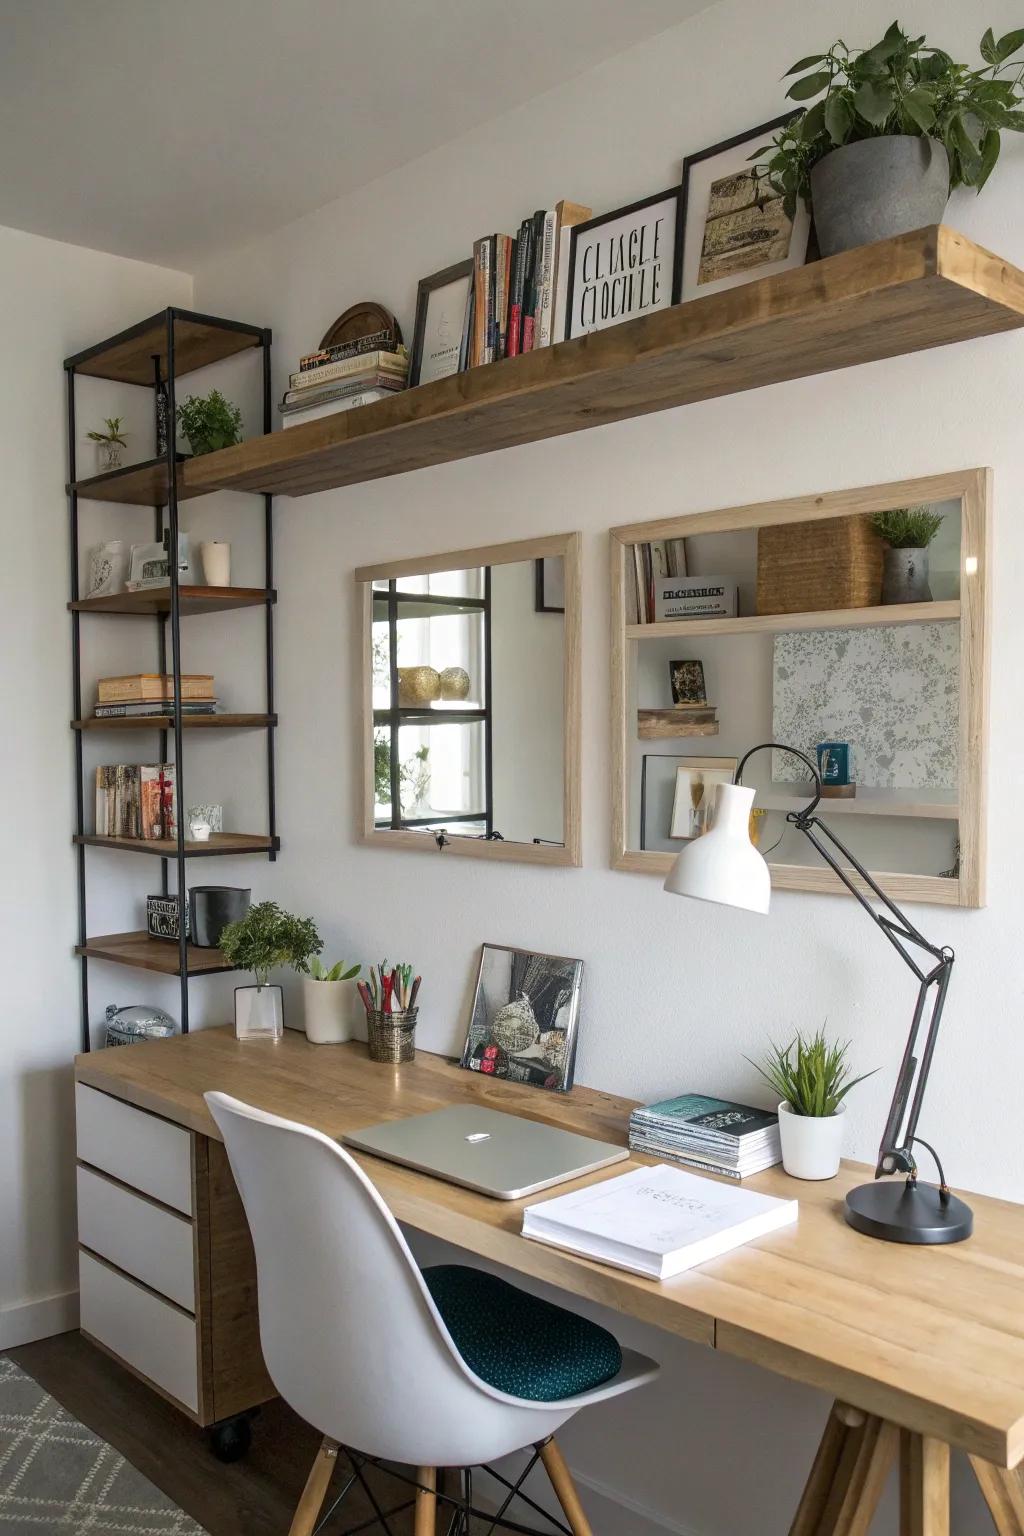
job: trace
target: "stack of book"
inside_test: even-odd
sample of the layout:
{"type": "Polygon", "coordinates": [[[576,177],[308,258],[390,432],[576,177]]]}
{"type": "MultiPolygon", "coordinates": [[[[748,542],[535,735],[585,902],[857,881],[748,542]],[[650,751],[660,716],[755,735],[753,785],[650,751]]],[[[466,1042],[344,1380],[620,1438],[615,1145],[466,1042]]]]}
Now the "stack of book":
{"type": "MultiPolygon", "coordinates": [[[[170,715],[173,711],[174,688],[172,675],[138,674],[129,676],[100,679],[97,686],[97,700],[94,711],[96,718],[125,718],[170,715]]],[[[212,675],[194,674],[181,677],[181,709],[183,715],[209,715],[217,712],[218,704],[214,692],[214,679],[212,675]]]]}
{"type": "Polygon", "coordinates": [[[386,398],[394,392],[405,388],[408,380],[408,356],[405,347],[396,343],[390,333],[382,332],[347,343],[324,348],[300,358],[299,369],[289,376],[289,387],[279,407],[283,427],[293,426],[386,398]]]}
{"type": "Polygon", "coordinates": [[[687,573],[685,540],[680,538],[632,544],[634,585],[632,606],[638,623],[654,623],[656,618],[656,580],[667,577],[685,577],[687,573]]]}
{"type": "Polygon", "coordinates": [[[95,836],[153,840],[177,838],[177,792],[174,764],[140,765],[99,765],[96,770],[95,836]]]}
{"type": "Polygon", "coordinates": [[[543,347],[564,338],[571,228],[590,219],[592,209],[561,199],[552,210],[540,209],[521,222],[517,237],[498,233],[477,239],[473,248],[473,280],[467,312],[464,351],[467,366],[473,367],[543,347]]]}
{"type": "Polygon", "coordinates": [[[629,1145],[632,1150],[738,1180],[782,1161],[777,1113],[692,1093],[633,1111],[629,1125],[629,1145]]]}

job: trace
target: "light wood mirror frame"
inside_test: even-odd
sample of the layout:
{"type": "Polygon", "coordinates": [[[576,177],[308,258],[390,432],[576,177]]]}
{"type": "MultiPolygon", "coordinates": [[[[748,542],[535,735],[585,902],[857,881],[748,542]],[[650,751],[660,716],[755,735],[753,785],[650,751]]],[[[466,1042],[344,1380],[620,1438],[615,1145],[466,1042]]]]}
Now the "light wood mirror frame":
{"type": "Polygon", "coordinates": [[[358,840],[366,846],[439,854],[434,836],[417,831],[376,827],[375,818],[372,671],[373,583],[457,570],[561,557],[564,563],[563,690],[563,846],[452,836],[442,849],[443,855],[554,866],[581,866],[581,618],[582,590],[580,533],[571,533],[409,558],[355,569],[361,642],[356,650],[361,670],[359,688],[362,701],[362,782],[358,840]]]}
{"type": "MultiPolygon", "coordinates": [[[[881,511],[900,506],[960,500],[960,600],[929,604],[931,618],[959,619],[959,766],[956,814],[959,823],[960,877],[871,871],[892,899],[975,908],[985,905],[990,603],[989,563],[992,477],[990,469],[970,469],[923,478],[713,511],[614,528],[611,532],[613,747],[612,868],[664,876],[673,864],[673,853],[630,848],[630,748],[637,722],[629,717],[631,651],[653,637],[690,640],[702,635],[777,633],[795,629],[853,628],[873,623],[915,622],[913,605],[890,610],[883,620],[878,609],[850,609],[804,615],[783,614],[721,619],[673,621],[641,625],[630,622],[627,579],[633,544],[881,511]]],[[[842,894],[842,886],[826,866],[769,863],[774,888],[842,894]]],[[[819,813],[829,823],[829,801],[825,800],[819,813]]],[[[842,833],[838,815],[830,824],[842,833]]]]}

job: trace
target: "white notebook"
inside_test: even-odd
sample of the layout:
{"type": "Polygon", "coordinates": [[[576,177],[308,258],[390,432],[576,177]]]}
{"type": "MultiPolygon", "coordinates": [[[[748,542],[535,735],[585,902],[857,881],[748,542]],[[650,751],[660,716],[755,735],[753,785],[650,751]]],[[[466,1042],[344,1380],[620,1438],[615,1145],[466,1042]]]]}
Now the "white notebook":
{"type": "Polygon", "coordinates": [[[643,1168],[525,1208],[522,1235],[653,1279],[666,1279],[798,1220],[798,1203],[723,1185],[709,1179],[665,1165],[643,1168]]]}

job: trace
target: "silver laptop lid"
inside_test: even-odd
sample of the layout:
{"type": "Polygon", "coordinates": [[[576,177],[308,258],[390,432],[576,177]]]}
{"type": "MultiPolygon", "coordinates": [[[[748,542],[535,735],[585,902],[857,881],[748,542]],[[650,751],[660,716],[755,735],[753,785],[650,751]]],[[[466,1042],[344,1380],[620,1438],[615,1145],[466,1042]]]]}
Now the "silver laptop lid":
{"type": "Polygon", "coordinates": [[[517,1200],[628,1158],[628,1149],[521,1117],[471,1105],[460,1105],[375,1125],[342,1137],[344,1144],[498,1199],[517,1200]]]}

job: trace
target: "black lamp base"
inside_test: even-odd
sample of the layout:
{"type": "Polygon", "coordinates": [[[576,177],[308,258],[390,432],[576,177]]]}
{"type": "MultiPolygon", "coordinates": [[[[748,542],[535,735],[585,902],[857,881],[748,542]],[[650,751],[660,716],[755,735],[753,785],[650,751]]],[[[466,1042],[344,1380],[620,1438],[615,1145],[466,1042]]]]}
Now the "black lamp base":
{"type": "Polygon", "coordinates": [[[886,1241],[920,1245],[954,1243],[970,1237],[973,1226],[973,1215],[969,1206],[951,1193],[943,1198],[937,1186],[899,1179],[893,1179],[864,1184],[849,1191],[846,1197],[846,1220],[860,1233],[886,1241]]]}

